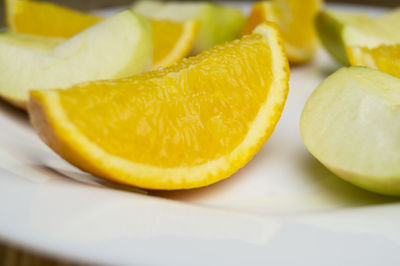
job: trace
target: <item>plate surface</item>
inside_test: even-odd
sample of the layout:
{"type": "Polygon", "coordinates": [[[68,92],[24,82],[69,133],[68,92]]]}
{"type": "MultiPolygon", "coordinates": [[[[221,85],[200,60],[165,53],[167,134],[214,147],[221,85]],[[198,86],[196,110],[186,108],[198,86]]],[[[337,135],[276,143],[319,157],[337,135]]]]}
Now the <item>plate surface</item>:
{"type": "Polygon", "coordinates": [[[205,188],[186,191],[162,192],[148,192],[104,182],[78,170],[61,159],[39,140],[29,124],[27,115],[1,102],[0,111],[0,239],[42,253],[83,262],[119,265],[259,265],[354,265],[400,265],[399,249],[400,239],[400,204],[397,198],[384,197],[364,191],[344,182],[332,174],[307,152],[302,142],[299,131],[299,118],[306,99],[319,83],[338,68],[324,52],[320,51],[315,61],[311,64],[291,68],[290,92],[282,118],[273,135],[251,162],[227,180],[205,188]]]}

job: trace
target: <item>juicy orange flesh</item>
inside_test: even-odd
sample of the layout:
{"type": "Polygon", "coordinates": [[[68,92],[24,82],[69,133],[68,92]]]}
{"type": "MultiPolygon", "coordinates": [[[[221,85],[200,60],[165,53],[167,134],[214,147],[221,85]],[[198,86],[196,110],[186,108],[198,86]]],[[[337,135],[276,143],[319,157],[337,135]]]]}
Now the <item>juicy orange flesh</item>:
{"type": "Polygon", "coordinates": [[[261,2],[254,4],[250,14],[246,22],[246,24],[244,28],[243,34],[251,34],[252,32],[258,25],[268,19],[266,19],[263,3],[261,2]]]}
{"type": "Polygon", "coordinates": [[[304,1],[294,0],[274,0],[268,4],[270,5],[271,9],[267,10],[264,6],[265,2],[261,2],[254,4],[248,20],[245,32],[247,34],[251,33],[255,27],[265,20],[271,21],[277,23],[281,30],[283,38],[286,42],[296,47],[303,48],[307,48],[312,45],[316,37],[316,33],[314,27],[314,18],[320,7],[320,1],[316,0],[308,0],[304,1]],[[274,14],[268,14],[268,12],[273,12],[274,14]]]}
{"type": "Polygon", "coordinates": [[[366,48],[362,48],[364,53],[369,53],[373,58],[378,69],[381,71],[400,78],[400,45],[385,45],[370,49],[366,48]]]}
{"type": "Polygon", "coordinates": [[[282,30],[282,34],[284,39],[290,44],[297,47],[302,48],[306,48],[310,46],[314,41],[316,37],[316,33],[314,27],[314,18],[316,14],[319,9],[319,2],[315,0],[302,1],[294,0],[289,0],[281,1],[277,0],[277,5],[279,16],[284,18],[285,24],[289,26],[285,26],[278,24],[282,30]]]}
{"type": "Polygon", "coordinates": [[[66,112],[69,120],[77,126],[81,133],[108,153],[138,163],[169,168],[201,165],[231,152],[242,142],[261,106],[266,100],[272,80],[270,66],[271,58],[270,49],[260,35],[244,36],[239,46],[237,41],[224,46],[217,47],[196,57],[189,58],[176,65],[166,69],[147,73],[122,80],[89,83],[80,85],[72,89],[59,91],[61,105],[66,112]],[[257,68],[249,66],[249,62],[257,68]]]}
{"type": "Polygon", "coordinates": [[[153,62],[154,64],[160,61],[168,56],[171,51],[172,51],[176,44],[176,40],[178,40],[183,32],[184,28],[184,24],[183,23],[164,21],[159,21],[151,20],[152,29],[153,35],[153,41],[154,47],[153,62]]]}
{"type": "Polygon", "coordinates": [[[43,2],[17,1],[13,7],[15,11],[13,19],[14,26],[18,32],[41,36],[54,37],[59,37],[68,38],[76,34],[80,31],[100,21],[101,18],[71,10],[66,8],[43,2]]]}

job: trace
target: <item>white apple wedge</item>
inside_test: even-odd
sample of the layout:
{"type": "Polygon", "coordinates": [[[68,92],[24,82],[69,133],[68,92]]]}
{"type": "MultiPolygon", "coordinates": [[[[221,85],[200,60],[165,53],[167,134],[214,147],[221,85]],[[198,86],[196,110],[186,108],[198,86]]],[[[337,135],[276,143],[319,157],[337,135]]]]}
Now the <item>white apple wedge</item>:
{"type": "Polygon", "coordinates": [[[150,24],[146,20],[135,14],[130,10],[125,10],[81,32],[58,45],[57,40],[20,35],[16,34],[0,36],[0,96],[19,107],[25,108],[29,90],[38,89],[67,88],[77,83],[94,80],[120,78],[139,73],[150,68],[152,60],[152,40],[150,24]]]}
{"type": "Polygon", "coordinates": [[[370,191],[390,195],[400,195],[400,79],[367,67],[352,67],[341,69],[323,81],[310,97],[305,106],[301,117],[300,128],[303,140],[306,147],[320,162],[337,175],[345,180],[370,191]]]}
{"type": "Polygon", "coordinates": [[[50,51],[60,44],[66,40],[62,38],[56,38],[44,37],[32,35],[23,34],[8,32],[0,32],[0,43],[7,44],[13,46],[23,47],[29,49],[35,50],[50,51]]]}

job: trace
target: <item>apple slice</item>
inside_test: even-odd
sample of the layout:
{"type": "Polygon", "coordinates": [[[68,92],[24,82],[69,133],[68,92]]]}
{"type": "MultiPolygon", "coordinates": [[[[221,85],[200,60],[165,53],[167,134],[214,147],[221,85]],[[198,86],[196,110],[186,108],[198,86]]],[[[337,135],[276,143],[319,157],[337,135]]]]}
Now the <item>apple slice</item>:
{"type": "Polygon", "coordinates": [[[213,4],[206,2],[169,2],[151,1],[143,0],[136,3],[132,6],[132,10],[148,18],[162,20],[178,21],[197,20],[201,23],[199,32],[192,50],[192,53],[198,53],[211,48],[218,44],[221,44],[239,37],[245,22],[244,16],[241,10],[236,8],[213,4]]]}
{"type": "Polygon", "coordinates": [[[29,90],[36,89],[66,88],[80,82],[103,79],[121,78],[141,72],[150,68],[152,59],[152,40],[150,24],[146,20],[135,14],[130,9],[119,13],[83,31],[69,39],[59,45],[60,39],[55,39],[15,34],[0,34],[0,93],[1,97],[21,108],[25,108],[29,95],[29,90]]]}
{"type": "Polygon", "coordinates": [[[9,32],[0,32],[0,43],[3,43],[15,46],[29,48],[27,49],[46,51],[50,51],[60,44],[66,40],[62,38],[55,38],[41,37],[39,36],[22,34],[9,32]]]}
{"type": "Polygon", "coordinates": [[[322,82],[309,98],[302,113],[300,123],[301,134],[305,145],[312,154],[323,164],[338,176],[358,186],[374,192],[391,195],[400,195],[400,79],[394,77],[376,70],[365,67],[351,67],[340,69],[322,82]]]}
{"type": "Polygon", "coordinates": [[[349,13],[334,11],[322,11],[317,15],[315,23],[319,38],[326,49],[336,61],[344,65],[349,65],[349,61],[346,52],[346,47],[351,46],[355,46],[372,47],[384,44],[395,44],[400,42],[400,33],[397,28],[400,23],[400,8],[389,12],[377,18],[373,18],[365,14],[359,13],[349,13]]]}

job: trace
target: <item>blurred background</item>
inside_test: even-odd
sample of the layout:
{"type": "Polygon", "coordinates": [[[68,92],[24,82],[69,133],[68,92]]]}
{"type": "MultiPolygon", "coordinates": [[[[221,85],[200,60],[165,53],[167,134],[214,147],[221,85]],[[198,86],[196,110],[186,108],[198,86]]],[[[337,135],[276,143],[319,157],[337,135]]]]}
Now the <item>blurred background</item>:
{"type": "MultiPolygon", "coordinates": [[[[51,2],[64,5],[73,8],[84,11],[87,11],[92,9],[128,5],[132,4],[133,0],[42,0],[47,2],[51,2]]],[[[355,4],[371,5],[380,6],[386,6],[391,7],[400,6],[400,0],[326,0],[326,2],[346,3],[355,4]]],[[[2,9],[4,8],[3,1],[1,1],[0,8],[2,9]]],[[[222,2],[217,0],[213,0],[210,2],[222,2]]],[[[256,1],[247,0],[247,2],[254,2],[256,1]]],[[[241,1],[239,0],[232,0],[235,1],[241,1]]]]}
{"type": "MultiPolygon", "coordinates": [[[[130,0],[43,0],[43,1],[56,3],[65,5],[74,8],[82,10],[88,10],[96,8],[101,8],[113,6],[129,5],[134,1],[130,0]]],[[[400,6],[400,0],[326,0],[326,2],[350,3],[355,4],[373,5],[382,6],[400,6]]],[[[210,2],[220,2],[222,1],[214,0],[210,2]]],[[[247,2],[254,2],[256,1],[247,0],[247,2]]],[[[237,0],[235,1],[241,1],[237,0]]],[[[180,0],[183,1],[185,0],[180,0]]]]}
{"type": "MultiPolygon", "coordinates": [[[[59,4],[72,8],[83,11],[89,11],[95,9],[111,7],[122,6],[126,6],[131,5],[134,0],[42,0],[48,2],[59,4]]],[[[376,6],[395,7],[400,6],[400,0],[325,0],[325,2],[330,3],[339,3],[358,4],[376,6]]],[[[4,9],[4,1],[0,1],[0,26],[3,27],[5,26],[4,9]]],[[[245,2],[257,2],[252,0],[234,0],[232,1],[245,2]]],[[[225,2],[227,1],[215,0],[209,0],[212,2],[225,2]]],[[[184,1],[186,0],[179,0],[184,1]]],[[[163,1],[169,1],[165,0],[163,1]]]]}
{"type": "MultiPolygon", "coordinates": [[[[131,5],[134,0],[42,0],[46,2],[50,2],[63,5],[72,8],[83,11],[89,11],[95,9],[111,7],[122,6],[126,6],[131,5]]],[[[330,3],[340,3],[357,4],[377,6],[394,7],[400,6],[400,0],[325,0],[325,2],[330,3]]],[[[0,13],[1,15],[0,26],[5,26],[4,11],[4,1],[0,1],[0,13]]],[[[257,2],[252,0],[233,0],[231,1],[244,2],[257,2]]],[[[215,0],[208,0],[214,2],[225,2],[227,1],[215,0]]],[[[184,1],[186,0],[179,0],[184,1]]]]}
{"type": "MultiPolygon", "coordinates": [[[[129,5],[134,1],[130,0],[74,0],[47,0],[47,2],[61,3],[67,6],[77,8],[77,9],[88,10],[95,8],[100,8],[113,6],[124,5],[129,5]]],[[[328,0],[326,2],[355,3],[356,4],[374,5],[381,6],[400,6],[400,0],[328,0]]],[[[210,2],[219,2],[218,0],[214,0],[210,2]]],[[[254,2],[256,1],[246,0],[249,2],[254,2]]],[[[185,0],[180,0],[183,1],[185,0]]],[[[238,1],[240,0],[235,0],[238,1]]]]}

